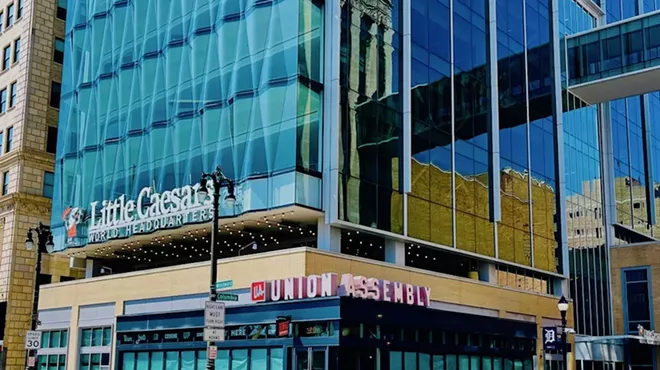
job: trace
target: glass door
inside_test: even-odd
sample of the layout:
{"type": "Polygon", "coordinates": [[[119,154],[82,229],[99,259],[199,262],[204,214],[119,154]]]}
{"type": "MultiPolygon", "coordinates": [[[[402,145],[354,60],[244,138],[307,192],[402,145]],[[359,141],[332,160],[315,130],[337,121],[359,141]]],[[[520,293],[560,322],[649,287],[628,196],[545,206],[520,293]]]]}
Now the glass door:
{"type": "Polygon", "coordinates": [[[327,370],[327,347],[304,347],[295,349],[294,363],[292,368],[295,370],[327,370]]]}

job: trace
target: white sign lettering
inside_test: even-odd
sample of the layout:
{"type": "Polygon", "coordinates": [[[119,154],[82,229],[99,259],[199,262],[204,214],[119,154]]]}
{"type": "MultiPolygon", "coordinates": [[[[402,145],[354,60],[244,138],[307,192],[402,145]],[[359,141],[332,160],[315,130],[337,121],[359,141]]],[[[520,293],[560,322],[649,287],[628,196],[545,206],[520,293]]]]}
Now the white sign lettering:
{"type": "Polygon", "coordinates": [[[335,296],[345,296],[380,301],[392,302],[425,307],[430,307],[430,288],[386,280],[343,274],[339,283],[337,275],[332,273],[326,273],[319,276],[315,275],[266,281],[253,282],[252,287],[252,301],[259,302],[301,299],[335,296]]]}
{"type": "MultiPolygon", "coordinates": [[[[148,233],[160,229],[177,228],[186,224],[206,222],[212,219],[212,203],[213,185],[210,181],[207,186],[209,197],[202,202],[199,195],[200,184],[189,185],[160,193],[156,193],[151,187],[142,188],[136,200],[127,200],[125,194],[114,200],[97,201],[90,204],[90,209],[91,218],[89,228],[89,238],[88,243],[101,243],[113,239],[130,237],[130,235],[148,233]]],[[[222,199],[225,194],[220,194],[222,199]]],[[[226,192],[225,188],[220,190],[226,192]]]]}

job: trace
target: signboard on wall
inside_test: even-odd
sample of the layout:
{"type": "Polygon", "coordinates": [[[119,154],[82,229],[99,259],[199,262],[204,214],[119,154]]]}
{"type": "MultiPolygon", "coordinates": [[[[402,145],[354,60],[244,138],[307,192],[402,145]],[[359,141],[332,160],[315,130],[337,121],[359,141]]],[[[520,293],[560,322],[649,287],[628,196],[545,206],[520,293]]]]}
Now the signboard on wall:
{"type": "Polygon", "coordinates": [[[364,299],[397,303],[415,306],[430,307],[431,288],[416,285],[349,274],[342,274],[340,281],[335,273],[326,273],[321,275],[312,275],[305,277],[300,277],[254,282],[251,286],[251,297],[253,302],[282,301],[298,299],[307,299],[320,297],[347,296],[364,299]]]}
{"type": "MultiPolygon", "coordinates": [[[[207,222],[212,219],[212,197],[203,198],[199,196],[200,183],[164,191],[160,193],[156,192],[153,187],[145,187],[140,190],[136,199],[129,199],[124,195],[112,200],[95,201],[90,204],[88,209],[76,208],[69,207],[62,216],[67,230],[66,246],[79,246],[78,226],[86,226],[88,242],[90,244],[106,242],[110,240],[125,238],[138,234],[146,234],[159,230],[176,228],[186,225],[207,222]],[[85,217],[88,211],[89,217],[85,217]]],[[[211,181],[207,185],[209,195],[213,193],[212,185],[211,181]]],[[[240,196],[240,186],[234,189],[236,196],[240,196]]],[[[227,189],[221,188],[221,197],[226,196],[227,189]]]]}
{"type": "Polygon", "coordinates": [[[121,332],[117,334],[117,345],[154,344],[180,342],[192,342],[203,341],[203,328],[189,328],[187,329],[174,329],[145,332],[121,332]]]}
{"type": "Polygon", "coordinates": [[[645,329],[642,325],[638,325],[638,333],[640,337],[640,343],[648,344],[653,345],[660,345],[660,333],[656,333],[655,331],[645,329]]]}

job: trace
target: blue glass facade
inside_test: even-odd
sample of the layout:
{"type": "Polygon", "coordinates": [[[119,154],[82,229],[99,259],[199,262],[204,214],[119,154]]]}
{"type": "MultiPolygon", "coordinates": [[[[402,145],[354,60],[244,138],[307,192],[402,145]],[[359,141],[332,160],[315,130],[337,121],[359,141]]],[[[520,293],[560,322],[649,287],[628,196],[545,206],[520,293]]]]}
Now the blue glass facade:
{"type": "Polygon", "coordinates": [[[343,220],[408,236],[420,240],[551,272],[561,272],[558,254],[560,235],[555,225],[558,206],[557,190],[556,143],[550,100],[553,75],[551,68],[549,5],[547,1],[495,1],[498,27],[493,34],[488,28],[489,1],[414,0],[410,1],[378,2],[378,17],[372,8],[361,8],[359,3],[346,3],[342,8],[341,51],[341,119],[339,218],[343,220]],[[403,135],[403,120],[400,66],[410,69],[411,153],[411,192],[404,195],[401,187],[403,135]],[[499,176],[502,220],[496,224],[492,219],[491,176],[499,176]],[[491,128],[494,122],[499,131],[500,167],[493,170],[491,162],[491,128]],[[492,64],[488,61],[490,37],[497,38],[497,78],[490,80],[492,64]],[[404,45],[401,35],[403,27],[401,6],[410,6],[410,42],[404,45]],[[490,117],[492,93],[498,96],[498,116],[490,117]],[[400,65],[401,49],[410,50],[410,59],[400,65]]]}
{"type": "Polygon", "coordinates": [[[53,221],[56,237],[63,240],[62,215],[67,206],[88,209],[91,202],[115,199],[122,195],[135,200],[141,188],[150,187],[159,192],[197,183],[201,173],[220,166],[228,177],[236,180],[243,198],[234,209],[223,209],[224,216],[297,204],[320,209],[321,117],[323,67],[323,2],[315,0],[239,1],[179,1],[161,0],[139,1],[70,1],[68,5],[65,54],[53,206],[53,221]]]}

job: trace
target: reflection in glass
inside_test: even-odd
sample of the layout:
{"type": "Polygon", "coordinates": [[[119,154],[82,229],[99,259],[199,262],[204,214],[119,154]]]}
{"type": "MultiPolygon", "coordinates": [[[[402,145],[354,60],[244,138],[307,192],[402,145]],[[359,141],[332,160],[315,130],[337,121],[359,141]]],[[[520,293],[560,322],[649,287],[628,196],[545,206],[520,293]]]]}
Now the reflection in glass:
{"type": "Polygon", "coordinates": [[[197,369],[205,369],[206,365],[207,358],[206,355],[206,350],[198,350],[196,356],[196,365],[197,369]]]}
{"type": "Polygon", "coordinates": [[[404,370],[417,370],[417,353],[413,352],[406,352],[404,355],[404,370]]]}
{"type": "Polygon", "coordinates": [[[149,353],[147,352],[138,352],[137,355],[136,370],[149,370],[149,353]]]}
{"type": "Polygon", "coordinates": [[[127,352],[122,354],[122,369],[125,370],[134,370],[135,368],[135,353],[134,353],[127,352]]]}
{"type": "Polygon", "coordinates": [[[181,354],[181,365],[180,370],[195,370],[195,351],[182,351],[181,354]]]}
{"type": "MultiPolygon", "coordinates": [[[[66,51],[70,66],[63,74],[57,165],[53,204],[57,215],[70,205],[88,208],[91,202],[116,198],[123,194],[129,199],[136,199],[141,188],[154,185],[159,192],[187,185],[201,173],[220,165],[227,176],[240,183],[251,177],[302,171],[311,176],[320,177],[323,75],[323,4],[313,0],[284,0],[275,2],[231,1],[228,6],[206,1],[200,3],[155,1],[143,6],[131,3],[98,11],[91,6],[80,6],[66,28],[66,51]],[[109,36],[105,43],[84,41],[109,36]],[[125,24],[136,24],[137,19],[146,27],[124,27],[125,24]]],[[[64,237],[61,217],[54,217],[54,235],[64,237]]],[[[255,208],[270,207],[256,202],[255,208]]]]}
{"type": "Polygon", "coordinates": [[[390,363],[390,370],[403,370],[403,356],[401,352],[394,351],[390,351],[389,361],[390,363]]]}
{"type": "Polygon", "coordinates": [[[267,370],[267,349],[253,349],[250,353],[250,370],[267,370]]]}
{"type": "Polygon", "coordinates": [[[339,168],[340,176],[339,215],[341,219],[366,226],[403,234],[403,199],[400,193],[402,120],[399,70],[401,61],[400,36],[397,22],[399,9],[391,3],[384,3],[378,13],[383,17],[375,17],[373,12],[369,12],[347,1],[341,8],[340,77],[340,145],[339,168]]]}
{"type": "Polygon", "coordinates": [[[279,348],[274,348],[270,349],[270,365],[269,369],[272,370],[283,370],[283,349],[279,348]]]}
{"type": "Polygon", "coordinates": [[[217,356],[215,363],[215,370],[228,370],[230,369],[229,350],[219,350],[217,356]]]}
{"type": "Polygon", "coordinates": [[[164,352],[151,352],[150,370],[163,370],[165,364],[164,359],[164,352]]]}
{"type": "Polygon", "coordinates": [[[171,351],[167,351],[165,357],[165,370],[178,370],[179,368],[179,352],[171,351]]]}
{"type": "Polygon", "coordinates": [[[231,370],[248,370],[248,350],[232,350],[231,365],[231,370]]]}

